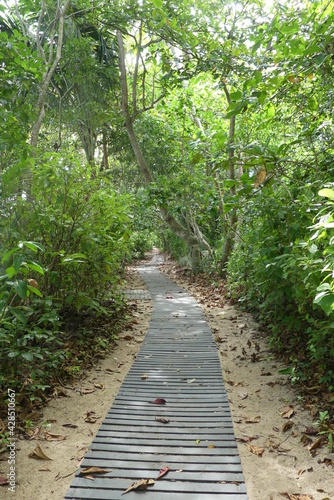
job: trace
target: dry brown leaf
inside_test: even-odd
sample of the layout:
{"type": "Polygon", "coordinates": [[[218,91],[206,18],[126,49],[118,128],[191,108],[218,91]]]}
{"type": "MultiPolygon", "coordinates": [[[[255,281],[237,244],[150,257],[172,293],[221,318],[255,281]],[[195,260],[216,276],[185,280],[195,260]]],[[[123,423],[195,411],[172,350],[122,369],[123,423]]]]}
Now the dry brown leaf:
{"type": "Polygon", "coordinates": [[[94,383],[94,387],[98,389],[104,390],[105,388],[104,384],[102,383],[94,383]]]}
{"type": "Polygon", "coordinates": [[[312,451],[318,448],[322,445],[322,439],[321,437],[311,445],[308,448],[309,451],[312,451]]]}
{"type": "Polygon", "coordinates": [[[302,440],[300,440],[304,447],[308,446],[308,445],[313,442],[312,441],[310,438],[305,435],[303,435],[301,439],[302,440]]]}
{"type": "Polygon", "coordinates": [[[240,437],[236,437],[236,441],[247,443],[257,438],[253,436],[242,436],[240,437]]]}
{"type": "Polygon", "coordinates": [[[132,483],[130,487],[121,494],[124,495],[129,492],[135,490],[146,490],[148,486],[155,484],[155,481],[152,479],[144,479],[140,480],[136,483],[132,483]]]}
{"type": "Polygon", "coordinates": [[[245,422],[246,423],[259,423],[261,419],[261,417],[259,416],[255,416],[257,417],[251,418],[246,417],[245,422]]]}
{"type": "Polygon", "coordinates": [[[157,416],[155,419],[155,421],[165,424],[167,424],[171,421],[162,417],[158,418],[157,416]]]}
{"type": "Polygon", "coordinates": [[[302,469],[298,471],[298,475],[301,475],[306,472],[311,472],[313,471],[313,467],[307,467],[309,468],[302,469]]]}
{"type": "Polygon", "coordinates": [[[314,498],[312,495],[304,494],[296,494],[280,493],[281,495],[289,500],[314,500],[314,498]]]}
{"type": "Polygon", "coordinates": [[[51,473],[51,471],[47,466],[43,466],[39,468],[38,471],[50,471],[51,473]]]}
{"type": "Polygon", "coordinates": [[[294,423],[293,421],[289,421],[285,423],[282,428],[282,432],[286,432],[288,430],[293,427],[294,423]]]}
{"type": "Polygon", "coordinates": [[[60,441],[65,440],[67,436],[66,435],[56,434],[51,433],[47,431],[44,431],[45,439],[48,441],[60,441]]]}
{"type": "Polygon", "coordinates": [[[66,424],[62,424],[63,427],[72,428],[78,428],[78,425],[69,423],[64,423],[66,424]]]}
{"type": "Polygon", "coordinates": [[[99,419],[97,418],[101,418],[98,416],[87,416],[84,420],[86,421],[84,422],[91,423],[97,423],[95,422],[99,419]]]}
{"type": "Polygon", "coordinates": [[[129,335],[125,335],[123,338],[128,341],[129,341],[133,340],[133,336],[129,335]]]}
{"type": "Polygon", "coordinates": [[[84,469],[80,471],[79,475],[84,476],[86,476],[95,473],[104,474],[112,471],[108,470],[92,466],[94,467],[89,467],[84,469]]]}
{"type": "Polygon", "coordinates": [[[114,372],[115,371],[109,368],[106,368],[104,371],[109,374],[113,374],[114,372]]]}
{"type": "Polygon", "coordinates": [[[254,187],[256,188],[265,180],[267,173],[265,169],[266,168],[262,168],[257,174],[254,181],[254,187]]]}
{"type": "Polygon", "coordinates": [[[0,477],[0,486],[8,485],[9,483],[9,482],[8,478],[2,477],[0,477]]]}
{"type": "Polygon", "coordinates": [[[30,453],[29,452],[29,457],[32,458],[47,460],[53,460],[45,454],[41,448],[42,447],[38,444],[34,450],[30,453]]]}
{"type": "Polygon", "coordinates": [[[282,418],[286,419],[290,419],[295,413],[295,412],[292,406],[284,406],[281,413],[282,418]]]}
{"type": "Polygon", "coordinates": [[[210,449],[212,449],[216,448],[216,446],[212,444],[210,445],[208,445],[209,450],[210,449]]]}
{"type": "Polygon", "coordinates": [[[246,444],[247,449],[252,453],[260,457],[261,458],[265,450],[266,449],[258,447],[248,444],[246,444]]]}
{"type": "Polygon", "coordinates": [[[30,440],[38,439],[40,436],[40,435],[42,428],[43,427],[39,426],[37,428],[32,431],[27,431],[27,434],[30,436],[30,440]]]}
{"type": "Polygon", "coordinates": [[[89,394],[95,392],[95,389],[91,388],[83,388],[85,389],[81,389],[80,392],[81,395],[85,394],[89,394]]]}
{"type": "Polygon", "coordinates": [[[142,374],[140,378],[143,380],[145,380],[149,377],[148,376],[147,374],[143,374],[143,376],[142,374]]]}

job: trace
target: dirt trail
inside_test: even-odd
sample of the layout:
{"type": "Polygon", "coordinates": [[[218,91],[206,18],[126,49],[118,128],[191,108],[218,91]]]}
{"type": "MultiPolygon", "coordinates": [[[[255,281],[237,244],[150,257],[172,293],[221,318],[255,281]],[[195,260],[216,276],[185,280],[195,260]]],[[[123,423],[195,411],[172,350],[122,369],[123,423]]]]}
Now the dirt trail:
{"type": "MultiPolygon", "coordinates": [[[[215,305],[214,291],[210,301],[203,298],[200,287],[188,283],[183,279],[174,263],[168,262],[160,268],[197,298],[213,331],[220,355],[223,377],[228,392],[235,432],[240,440],[238,444],[248,491],[249,500],[278,500],[284,498],[295,500],[334,500],[334,468],[331,453],[323,446],[309,450],[318,437],[302,434],[305,429],[312,427],[311,418],[295,390],[291,388],[286,376],[279,374],[280,364],[271,356],[267,343],[251,316],[217,300],[215,305]]],[[[16,490],[14,494],[8,491],[6,486],[0,486],[0,498],[24,500],[28,498],[40,500],[62,500],[78,466],[111,405],[140,347],[150,319],[152,304],[148,301],[138,301],[132,324],[120,334],[116,348],[96,368],[87,372],[85,379],[63,389],[66,395],[53,400],[44,408],[43,419],[35,425],[41,428],[40,439],[26,440],[21,438],[17,443],[16,490]],[[29,454],[39,445],[50,460],[30,459],[29,454]],[[67,439],[50,441],[45,439],[45,432],[53,434],[65,435],[67,439]],[[64,427],[67,423],[77,427],[64,427]]],[[[129,268],[127,289],[145,289],[145,285],[134,268],[129,268]]],[[[0,476],[6,476],[8,469],[7,457],[3,453],[0,457],[0,476]]]]}

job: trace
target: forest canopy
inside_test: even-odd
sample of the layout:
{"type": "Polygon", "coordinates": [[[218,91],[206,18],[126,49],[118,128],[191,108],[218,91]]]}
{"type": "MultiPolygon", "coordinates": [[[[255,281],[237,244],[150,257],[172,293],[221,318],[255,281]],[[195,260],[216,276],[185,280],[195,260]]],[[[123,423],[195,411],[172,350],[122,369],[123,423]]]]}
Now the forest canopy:
{"type": "MultiPolygon", "coordinates": [[[[259,0],[224,1],[113,0],[18,0],[0,5],[0,352],[3,388],[10,379],[15,385],[18,362],[29,381],[31,394],[46,388],[51,373],[60,369],[71,375],[79,370],[84,357],[68,348],[79,325],[81,343],[98,347],[91,322],[93,317],[107,317],[113,326],[124,317],[125,302],[120,289],[125,265],[155,244],[170,253],[195,274],[205,273],[214,280],[226,279],[231,300],[253,312],[266,329],[272,347],[285,358],[293,381],[333,387],[334,373],[334,139],[333,116],[334,90],[334,1],[267,2],[259,0]]],[[[106,346],[114,334],[111,327],[99,341],[106,346]]]]}

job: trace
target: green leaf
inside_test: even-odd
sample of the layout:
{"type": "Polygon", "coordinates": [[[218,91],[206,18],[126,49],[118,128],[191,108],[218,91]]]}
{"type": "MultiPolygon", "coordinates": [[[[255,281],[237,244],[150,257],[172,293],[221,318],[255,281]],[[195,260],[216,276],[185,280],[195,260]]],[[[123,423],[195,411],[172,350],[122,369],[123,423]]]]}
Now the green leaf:
{"type": "Polygon", "coordinates": [[[28,289],[31,290],[29,291],[35,294],[41,298],[43,297],[42,293],[36,288],[30,285],[28,285],[28,289]]]}
{"type": "Polygon", "coordinates": [[[3,257],[1,261],[2,264],[14,253],[18,250],[20,249],[18,247],[14,247],[16,248],[12,249],[6,253],[3,257]]]}
{"type": "Polygon", "coordinates": [[[40,265],[35,262],[31,261],[25,263],[26,267],[37,272],[42,275],[44,275],[44,270],[40,265]]]}
{"type": "Polygon", "coordinates": [[[21,299],[25,299],[27,295],[27,291],[28,289],[27,284],[26,282],[22,280],[19,280],[14,282],[14,289],[21,299]]]}
{"type": "Polygon", "coordinates": [[[275,115],[275,107],[276,106],[272,105],[268,108],[267,113],[269,118],[273,118],[275,115]]]}
{"type": "Polygon", "coordinates": [[[330,315],[333,310],[334,300],[334,295],[333,293],[329,293],[325,291],[318,293],[313,302],[321,307],[328,317],[330,315]]]}
{"type": "Polygon", "coordinates": [[[152,0],[153,5],[158,8],[162,8],[163,6],[163,1],[161,0],[152,0]]]}
{"type": "Polygon", "coordinates": [[[17,274],[17,273],[14,268],[15,267],[10,266],[12,267],[10,267],[6,269],[6,273],[10,279],[13,276],[17,274]]]}
{"type": "Polygon", "coordinates": [[[33,353],[29,352],[25,352],[27,353],[23,353],[21,354],[22,358],[24,358],[26,360],[31,362],[32,360],[33,362],[33,353]]]}
{"type": "Polygon", "coordinates": [[[22,246],[25,246],[31,250],[36,253],[38,249],[44,252],[44,248],[40,243],[29,241],[25,241],[27,242],[21,242],[22,246]]]}
{"type": "Polygon", "coordinates": [[[13,316],[14,316],[24,325],[26,324],[27,320],[27,319],[24,313],[18,308],[14,307],[10,307],[9,309],[13,316]]]}
{"type": "Polygon", "coordinates": [[[319,191],[318,194],[320,196],[326,197],[332,200],[334,200],[334,190],[327,188],[326,188],[319,191]]]}

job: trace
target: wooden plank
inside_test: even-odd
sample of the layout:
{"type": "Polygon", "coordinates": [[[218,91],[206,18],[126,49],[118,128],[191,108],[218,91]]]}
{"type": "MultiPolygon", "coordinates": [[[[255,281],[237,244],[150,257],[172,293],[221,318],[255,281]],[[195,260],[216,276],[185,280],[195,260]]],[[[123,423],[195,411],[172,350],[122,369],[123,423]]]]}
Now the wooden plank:
{"type": "Polygon", "coordinates": [[[123,493],[133,482],[143,478],[155,478],[160,469],[168,465],[171,471],[144,492],[129,492],[126,500],[133,500],[143,494],[146,500],[248,500],[225,388],[223,382],[217,351],[210,329],[201,310],[195,300],[151,266],[141,272],[153,298],[153,313],[149,328],[140,351],[122,385],[81,466],[86,467],[96,466],[106,468],[106,474],[95,477],[93,481],[77,475],[66,495],[65,499],[114,500],[121,499],[123,493]],[[157,398],[164,398],[167,404],[161,405],[149,404],[157,398]],[[168,424],[157,423],[156,418],[163,418],[170,420],[168,424]],[[143,374],[149,375],[146,380],[140,379],[143,374]]]}

